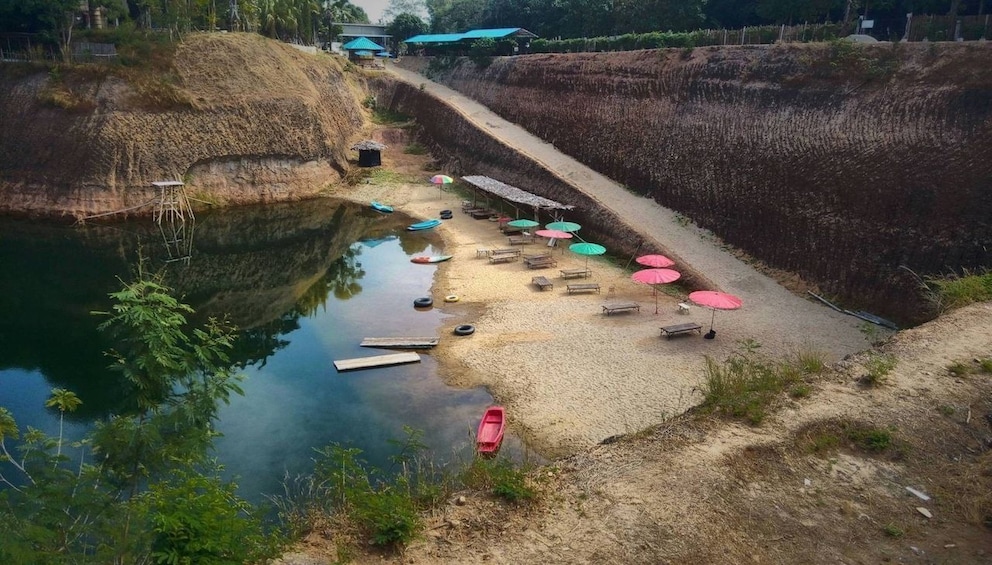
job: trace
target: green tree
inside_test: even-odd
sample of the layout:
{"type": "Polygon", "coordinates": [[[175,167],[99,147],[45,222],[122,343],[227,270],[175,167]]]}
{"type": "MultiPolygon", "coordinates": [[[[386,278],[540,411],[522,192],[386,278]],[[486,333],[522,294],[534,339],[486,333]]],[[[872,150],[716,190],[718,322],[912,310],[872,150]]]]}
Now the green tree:
{"type": "Polygon", "coordinates": [[[401,42],[416,35],[426,33],[428,26],[421,18],[414,14],[408,13],[402,13],[397,16],[386,26],[386,33],[391,35],[396,42],[401,42]]]}
{"type": "Polygon", "coordinates": [[[389,21],[401,14],[413,14],[418,16],[423,16],[427,14],[427,10],[425,0],[389,0],[389,3],[383,14],[383,21],[389,21]]]}
{"type": "MultiPolygon", "coordinates": [[[[279,538],[266,533],[252,508],[234,495],[235,485],[220,482],[217,465],[206,457],[219,404],[240,391],[228,365],[227,352],[231,347],[231,329],[212,320],[203,328],[188,328],[185,317],[193,310],[170,295],[170,290],[157,281],[139,280],[110,295],[116,301],[101,328],[111,333],[120,345],[110,355],[134,399],[126,412],[101,425],[86,440],[73,444],[80,459],[71,465],[64,451],[61,422],[59,436],[53,439],[32,428],[22,435],[10,411],[0,406],[0,481],[8,487],[0,496],[0,562],[5,564],[118,563],[230,563],[257,562],[276,553],[279,538]],[[6,440],[20,441],[14,450],[6,440]]],[[[56,388],[46,405],[65,414],[82,404],[73,392],[56,388]]]]}
{"type": "Polygon", "coordinates": [[[446,33],[463,32],[475,28],[481,27],[482,18],[485,4],[474,0],[424,0],[430,17],[430,31],[434,33],[446,33]]]}
{"type": "Polygon", "coordinates": [[[57,452],[56,457],[60,456],[62,447],[64,424],[64,416],[66,412],[73,412],[83,403],[75,393],[62,388],[56,388],[52,390],[52,395],[44,405],[48,408],[55,408],[59,410],[59,431],[57,452]]]}

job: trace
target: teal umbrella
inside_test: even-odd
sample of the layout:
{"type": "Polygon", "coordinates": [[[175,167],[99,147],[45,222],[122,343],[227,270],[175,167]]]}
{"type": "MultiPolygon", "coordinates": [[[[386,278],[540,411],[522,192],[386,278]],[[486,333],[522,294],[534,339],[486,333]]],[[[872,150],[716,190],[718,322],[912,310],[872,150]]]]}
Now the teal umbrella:
{"type": "Polygon", "coordinates": [[[597,244],[585,242],[582,242],[569,245],[569,250],[575,253],[586,256],[586,267],[588,267],[588,256],[595,255],[601,255],[606,252],[606,248],[597,244]]]}
{"type": "Polygon", "coordinates": [[[535,227],[540,225],[539,222],[527,219],[517,219],[508,222],[507,225],[511,227],[524,229],[531,228],[535,227]]]}
{"type": "Polygon", "coordinates": [[[567,232],[576,232],[581,229],[581,225],[573,222],[559,221],[557,222],[553,222],[546,225],[546,228],[552,230],[557,230],[567,232]]]}

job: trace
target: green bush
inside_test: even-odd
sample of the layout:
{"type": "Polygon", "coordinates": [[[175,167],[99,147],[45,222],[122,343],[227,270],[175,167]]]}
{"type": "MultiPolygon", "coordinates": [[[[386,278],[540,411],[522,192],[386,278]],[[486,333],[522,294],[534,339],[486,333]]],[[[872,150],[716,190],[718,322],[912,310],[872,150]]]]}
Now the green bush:
{"type": "Polygon", "coordinates": [[[476,458],[464,473],[462,479],[465,485],[471,488],[488,490],[497,496],[511,502],[527,501],[536,498],[537,494],[536,490],[529,485],[526,472],[522,469],[518,468],[508,459],[500,457],[492,459],[476,458]]]}
{"type": "Polygon", "coordinates": [[[742,351],[733,355],[722,364],[706,357],[706,380],[703,386],[704,401],[701,405],[703,409],[742,419],[753,425],[759,425],[766,416],[766,410],[784,391],[789,390],[801,383],[804,372],[803,367],[787,362],[775,363],[762,358],[755,353],[761,345],[747,339],[741,343],[742,351]]]}
{"type": "Polygon", "coordinates": [[[867,451],[879,452],[883,451],[892,445],[893,440],[891,434],[886,430],[871,427],[853,426],[847,430],[847,438],[857,446],[867,451]]]}
{"type": "Polygon", "coordinates": [[[871,351],[865,362],[866,375],[862,378],[862,382],[868,386],[877,386],[883,383],[887,378],[892,369],[896,366],[897,362],[896,358],[891,355],[871,351]]]}
{"type": "Polygon", "coordinates": [[[938,305],[941,309],[952,309],[962,307],[977,302],[983,302],[992,300],[992,272],[985,272],[981,274],[971,274],[966,271],[963,275],[944,278],[928,278],[925,286],[936,289],[938,305]]]}

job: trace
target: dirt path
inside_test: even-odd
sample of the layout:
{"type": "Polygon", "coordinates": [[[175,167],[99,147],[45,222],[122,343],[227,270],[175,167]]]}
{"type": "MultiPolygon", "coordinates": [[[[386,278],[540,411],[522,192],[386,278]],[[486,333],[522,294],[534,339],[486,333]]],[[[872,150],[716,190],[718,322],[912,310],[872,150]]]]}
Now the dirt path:
{"type": "Polygon", "coordinates": [[[443,100],[477,126],[534,160],[623,219],[646,239],[672,251],[672,258],[683,264],[690,264],[723,291],[737,295],[743,300],[744,308],[734,313],[717,313],[717,326],[720,340],[756,339],[767,350],[783,352],[807,342],[828,354],[831,362],[866,347],[866,341],[860,331],[860,320],[836,312],[824,306],[796,295],[725,250],[710,233],[679,221],[676,213],[648,199],[637,197],[609,179],[556,150],[554,146],[532,135],[522,128],[501,118],[483,106],[449,88],[434,82],[421,75],[391,65],[387,68],[394,76],[411,84],[424,86],[425,91],[443,100]]]}

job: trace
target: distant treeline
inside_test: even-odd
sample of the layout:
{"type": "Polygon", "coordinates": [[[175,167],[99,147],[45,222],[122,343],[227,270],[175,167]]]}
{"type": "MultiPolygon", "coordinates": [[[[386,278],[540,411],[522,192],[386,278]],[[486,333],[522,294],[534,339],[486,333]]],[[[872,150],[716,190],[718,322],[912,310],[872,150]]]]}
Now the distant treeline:
{"type": "MultiPolygon", "coordinates": [[[[841,25],[843,30],[854,29],[861,17],[875,23],[871,33],[881,39],[899,39],[905,32],[906,14],[913,13],[915,22],[930,16],[944,16],[953,21],[960,16],[970,16],[966,32],[982,35],[987,32],[983,23],[992,0],[568,0],[391,0],[384,19],[392,24],[391,31],[398,42],[413,33],[436,33],[459,32],[481,28],[522,27],[545,39],[611,38],[618,43],[640,42],[651,47],[701,45],[717,41],[699,34],[679,35],[701,29],[738,29],[766,26],[841,25]]],[[[0,34],[36,34],[52,43],[68,43],[74,26],[78,31],[100,20],[112,26],[128,22],[141,29],[162,29],[176,32],[221,30],[252,31],[281,40],[307,44],[321,44],[334,39],[340,30],[334,23],[366,23],[370,20],[364,10],[348,0],[241,0],[231,1],[181,0],[121,0],[89,1],[90,6],[101,5],[101,18],[86,13],[78,0],[0,0],[0,34]]],[[[937,27],[945,40],[954,38],[953,24],[940,23],[937,27]]]]}

